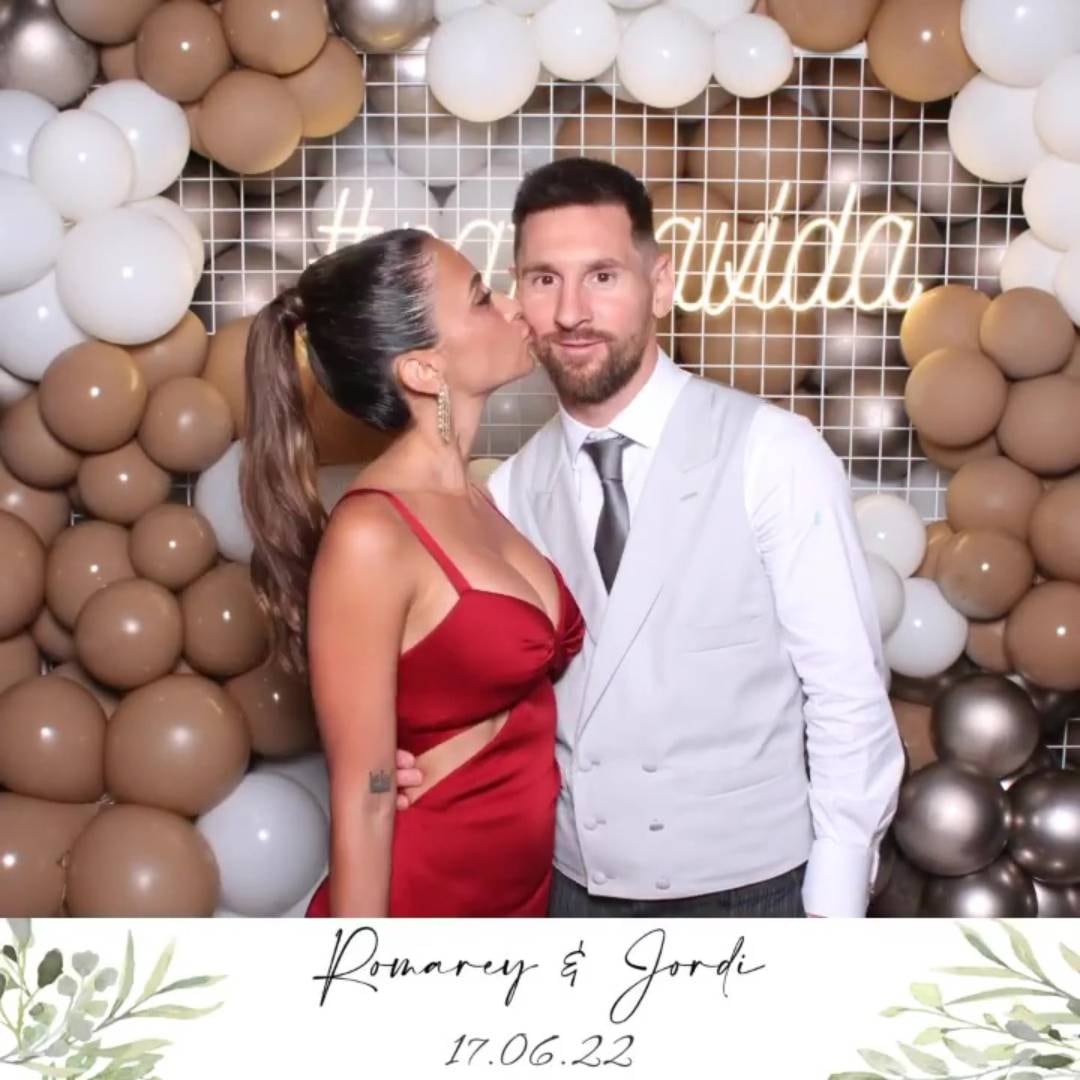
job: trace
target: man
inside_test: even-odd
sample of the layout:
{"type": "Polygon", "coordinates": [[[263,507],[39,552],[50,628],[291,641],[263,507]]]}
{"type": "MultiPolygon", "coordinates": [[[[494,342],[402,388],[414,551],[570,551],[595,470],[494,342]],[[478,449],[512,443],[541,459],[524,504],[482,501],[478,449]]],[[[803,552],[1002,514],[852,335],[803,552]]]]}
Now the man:
{"type": "Polygon", "coordinates": [[[500,510],[560,567],[586,618],[586,646],[558,684],[557,753],[564,782],[558,806],[552,916],[864,916],[879,842],[894,812],[904,758],[886,691],[877,617],[842,466],[807,421],[753,397],[682,371],[658,348],[656,324],[672,310],[673,270],[654,242],[651,202],[641,182],[612,164],[578,158],[551,163],[525,177],[513,211],[518,298],[559,397],[560,412],[488,480],[500,510]]]}

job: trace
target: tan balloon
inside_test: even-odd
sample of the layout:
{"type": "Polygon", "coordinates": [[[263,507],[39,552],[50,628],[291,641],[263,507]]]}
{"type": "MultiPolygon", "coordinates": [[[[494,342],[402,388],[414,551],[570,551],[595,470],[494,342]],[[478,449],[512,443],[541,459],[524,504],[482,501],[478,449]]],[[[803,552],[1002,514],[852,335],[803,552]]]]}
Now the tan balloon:
{"type": "Polygon", "coordinates": [[[1073,378],[1080,378],[1080,335],[1076,339],[1070,357],[1061,373],[1073,378]]]}
{"type": "Polygon", "coordinates": [[[1042,485],[1036,475],[1003,456],[969,462],[959,469],[949,482],[946,496],[947,516],[953,530],[983,530],[1004,531],[1026,542],[1033,512],[1042,494],[1042,485]]]}
{"type": "Polygon", "coordinates": [[[1020,287],[1001,294],[990,303],[980,322],[980,342],[983,352],[995,360],[1009,378],[1018,379],[1049,374],[1062,369],[1072,354],[1076,336],[1072,321],[1054,294],[1031,287],[1020,287]]]}
{"type": "Polygon", "coordinates": [[[1013,661],[1016,671],[1035,684],[1049,689],[1070,691],[1080,689],[1080,584],[1052,581],[1036,586],[1020,601],[1009,615],[1005,633],[1006,651],[1013,661]]]}
{"type": "Polygon", "coordinates": [[[1035,574],[1034,559],[1026,543],[1007,533],[982,530],[959,532],[942,547],[935,578],[946,598],[952,606],[970,619],[996,619],[1005,616],[1032,586],[1035,574]]]}
{"type": "Polygon", "coordinates": [[[106,719],[104,712],[91,693],[70,680],[51,674],[21,681],[0,696],[0,785],[20,794],[62,802],[83,802],[97,800],[104,792],[103,765],[106,719]]]}
{"type": "Polygon", "coordinates": [[[97,803],[67,804],[31,798],[11,793],[0,793],[0,917],[54,917],[61,913],[64,891],[64,859],[76,838],[99,809],[97,803]]]}
{"type": "Polygon", "coordinates": [[[56,9],[64,20],[80,37],[99,44],[114,45],[134,39],[142,21],[162,0],[55,0],[56,9]]]}
{"type": "Polygon", "coordinates": [[[175,472],[195,472],[205,470],[224,453],[233,437],[233,423],[228,405],[219,391],[202,378],[183,377],[170,380],[156,388],[150,396],[139,431],[139,442],[150,458],[163,468],[175,472]]]}
{"type": "Polygon", "coordinates": [[[105,808],[86,827],[72,846],[68,865],[66,903],[73,917],[208,917],[213,914],[220,896],[220,879],[216,861],[208,843],[190,822],[177,814],[146,806],[120,805],[105,808]]]}
{"type": "Polygon", "coordinates": [[[838,52],[857,44],[863,40],[881,0],[821,0],[810,6],[803,0],[769,0],[768,14],[785,28],[794,45],[816,52],[838,52]]]}
{"type": "Polygon", "coordinates": [[[1040,569],[1048,577],[1064,579],[1080,583],[1080,474],[1063,479],[1044,493],[1036,505],[1031,519],[1030,536],[1031,546],[1040,569]]]}
{"type": "Polygon", "coordinates": [[[926,548],[923,560],[913,576],[931,579],[935,578],[939,559],[943,546],[953,537],[954,531],[946,520],[936,520],[928,523],[926,527],[926,548]]]}
{"type": "Polygon", "coordinates": [[[88,690],[95,698],[107,717],[111,717],[119,703],[120,699],[117,695],[92,679],[80,665],[74,659],[63,663],[54,668],[50,674],[62,678],[66,678],[88,690]]]}
{"type": "Polygon", "coordinates": [[[892,698],[891,702],[900,738],[906,754],[909,771],[914,772],[938,759],[931,736],[931,709],[926,705],[909,702],[899,698],[892,698]]]}
{"type": "Polygon", "coordinates": [[[74,638],[56,619],[47,606],[43,606],[30,629],[30,634],[35,646],[35,656],[37,648],[51,660],[57,662],[72,660],[75,656],[74,638]]]}
{"type": "Polygon", "coordinates": [[[258,604],[247,566],[226,562],[211,570],[185,589],[180,598],[184,631],[184,657],[197,671],[210,676],[227,678],[247,671],[257,666],[266,656],[268,645],[268,630],[264,616],[258,604]]]}
{"type": "Polygon", "coordinates": [[[150,459],[137,441],[132,440],[124,446],[105,454],[92,455],[85,458],[80,467],[78,480],[80,497],[87,510],[96,517],[120,524],[130,524],[169,497],[172,481],[171,476],[150,459]]]}
{"type": "Polygon", "coordinates": [[[359,113],[365,99],[365,84],[363,66],[358,56],[341,37],[330,36],[317,57],[303,69],[285,79],[286,86],[298,102],[303,116],[303,136],[307,138],[322,138],[335,134],[347,126],[359,113]]]}
{"type": "Polygon", "coordinates": [[[197,101],[232,67],[233,59],[227,44],[220,15],[200,0],[167,0],[144,21],[139,31],[136,46],[137,63],[141,78],[161,94],[178,102],[189,103],[197,101]]]}
{"type": "Polygon", "coordinates": [[[936,101],[957,93],[978,71],[963,46],[960,25],[961,0],[884,0],[871,24],[867,37],[867,53],[870,67],[885,86],[900,97],[917,102],[936,101]]]}
{"type": "Polygon", "coordinates": [[[79,661],[91,675],[109,687],[130,689],[144,685],[168,673],[180,657],[183,643],[183,622],[176,598],[164,587],[148,580],[132,579],[108,585],[88,599],[81,612],[75,627],[75,641],[79,661]]]}
{"type": "Polygon", "coordinates": [[[36,617],[44,598],[45,550],[38,536],[23,520],[5,512],[0,512],[0,564],[3,568],[0,578],[0,639],[10,638],[30,625],[36,617]]]}
{"type": "Polygon", "coordinates": [[[981,321],[990,304],[990,297],[966,285],[947,284],[932,288],[923,293],[907,311],[901,324],[900,337],[901,350],[907,362],[912,368],[932,352],[945,347],[980,350],[980,327],[981,321]]]}
{"type": "Polygon", "coordinates": [[[931,353],[914,368],[908,380],[905,397],[908,413],[914,425],[930,439],[946,446],[969,446],[993,432],[1004,412],[1009,391],[1002,373],[991,360],[979,352],[955,347],[947,347],[931,353]]]}
{"type": "Polygon", "coordinates": [[[776,207],[782,182],[791,183],[786,211],[808,206],[819,196],[828,169],[827,129],[814,115],[801,110],[789,97],[775,96],[735,102],[704,120],[689,141],[686,163],[687,176],[714,183],[739,215],[757,217],[776,207]]]}
{"type": "Polygon", "coordinates": [[[1080,414],[1080,382],[1062,374],[1052,374],[1013,383],[1009,389],[1008,400],[996,433],[1004,453],[1022,465],[1037,473],[1050,476],[1066,473],[1080,466],[1080,425],[1075,421],[1080,414]]]}
{"type": "Polygon", "coordinates": [[[37,488],[24,483],[12,474],[0,460],[0,509],[21,519],[32,528],[47,548],[70,522],[71,504],[68,495],[63,491],[37,488]]]}
{"type": "Polygon", "coordinates": [[[241,438],[246,434],[245,411],[246,407],[245,354],[249,331],[255,316],[247,316],[232,321],[220,327],[210,338],[209,351],[203,377],[220,392],[228,404],[237,437],[241,438]]]}
{"type": "Polygon", "coordinates": [[[1003,618],[991,621],[970,621],[966,650],[967,656],[982,669],[997,674],[1008,674],[1012,672],[1012,663],[1005,650],[1005,635],[1006,619],[1003,618]]]}
{"type": "Polygon", "coordinates": [[[287,75],[298,71],[314,61],[326,41],[328,30],[325,7],[322,0],[225,0],[221,11],[227,41],[233,53],[242,65],[275,75],[287,75]]]}
{"type": "Polygon", "coordinates": [[[287,758],[317,749],[319,738],[309,686],[284,672],[269,661],[250,671],[229,680],[224,688],[238,704],[243,714],[255,753],[271,758],[287,758]]]}
{"type": "Polygon", "coordinates": [[[39,408],[39,394],[35,391],[8,407],[0,416],[0,456],[10,471],[26,484],[44,488],[64,487],[74,479],[80,462],[80,455],[57,439],[45,424],[39,408]]]}
{"type": "Polygon", "coordinates": [[[101,69],[106,81],[110,82],[125,79],[136,79],[140,78],[137,66],[135,42],[131,41],[123,44],[102,47],[100,53],[101,69]]]}
{"type": "Polygon", "coordinates": [[[992,433],[985,438],[971,445],[959,447],[946,447],[929,439],[921,433],[917,433],[917,440],[920,448],[927,459],[948,471],[955,472],[970,461],[981,460],[1000,455],[1000,448],[996,435],[992,433]]]}
{"type": "Polygon", "coordinates": [[[45,600],[53,614],[62,625],[70,629],[74,627],[81,609],[92,594],[111,583],[135,577],[128,553],[128,534],[126,529],[114,524],[96,521],[82,521],[61,533],[49,551],[45,577],[45,600]]]}
{"type": "Polygon", "coordinates": [[[41,658],[34,640],[30,634],[23,632],[0,642],[0,694],[24,679],[40,674],[41,670],[41,658]]]}
{"type": "Polygon", "coordinates": [[[137,364],[125,350],[104,342],[91,341],[73,347],[60,354],[47,369],[39,386],[39,406],[43,420],[54,435],[69,447],[85,453],[100,453],[115,449],[131,438],[137,430],[147,398],[145,381],[137,364]]]}
{"type": "Polygon", "coordinates": [[[131,532],[130,553],[132,564],[139,575],[172,590],[184,588],[212,567],[217,555],[216,539],[211,525],[197,510],[184,505],[166,503],[151,510],[136,523],[131,532]]]}
{"type": "Polygon", "coordinates": [[[132,357],[141,369],[148,391],[152,391],[169,379],[186,376],[195,378],[201,374],[206,362],[208,347],[208,337],[204,325],[194,313],[189,311],[171,331],[162,337],[130,350],[132,357]]]}
{"type": "Polygon", "coordinates": [[[814,97],[819,115],[828,121],[834,129],[860,142],[890,142],[910,128],[920,115],[919,106],[891,94],[861,60],[823,57],[810,61],[807,67],[807,81],[814,89],[814,97]]]}
{"type": "Polygon", "coordinates": [[[194,817],[206,812],[227,796],[241,780],[249,762],[251,743],[240,707],[219,685],[198,675],[168,675],[127,695],[110,721],[105,753],[106,785],[117,802],[136,803],[194,817]]]}

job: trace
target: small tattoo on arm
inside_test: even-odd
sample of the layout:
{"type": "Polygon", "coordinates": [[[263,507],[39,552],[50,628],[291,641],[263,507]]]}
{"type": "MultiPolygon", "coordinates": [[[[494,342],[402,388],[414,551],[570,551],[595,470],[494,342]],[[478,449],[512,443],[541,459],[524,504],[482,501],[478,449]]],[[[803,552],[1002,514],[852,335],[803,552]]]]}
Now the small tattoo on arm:
{"type": "Polygon", "coordinates": [[[371,771],[369,775],[370,779],[370,789],[371,793],[385,793],[391,791],[391,778],[390,773],[385,770],[380,769],[371,771]]]}

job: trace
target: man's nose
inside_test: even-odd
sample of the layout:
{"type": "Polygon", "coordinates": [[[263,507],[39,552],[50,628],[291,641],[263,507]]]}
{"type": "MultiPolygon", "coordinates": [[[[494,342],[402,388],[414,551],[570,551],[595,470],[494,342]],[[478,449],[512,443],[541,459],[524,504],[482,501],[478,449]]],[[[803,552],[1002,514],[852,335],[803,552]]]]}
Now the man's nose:
{"type": "Polygon", "coordinates": [[[564,284],[560,290],[555,313],[555,323],[565,329],[573,328],[588,320],[590,316],[586,302],[580,290],[572,285],[564,284]]]}

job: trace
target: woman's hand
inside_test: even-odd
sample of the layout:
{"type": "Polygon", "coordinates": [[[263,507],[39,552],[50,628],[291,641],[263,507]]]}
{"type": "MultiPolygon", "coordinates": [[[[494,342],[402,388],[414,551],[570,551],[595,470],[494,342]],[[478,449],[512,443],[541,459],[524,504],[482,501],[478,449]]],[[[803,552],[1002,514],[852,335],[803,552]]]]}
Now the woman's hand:
{"type": "Polygon", "coordinates": [[[397,794],[396,803],[398,810],[404,810],[411,806],[409,789],[419,787],[423,781],[423,774],[421,770],[415,767],[415,755],[399,748],[395,753],[397,794]]]}

